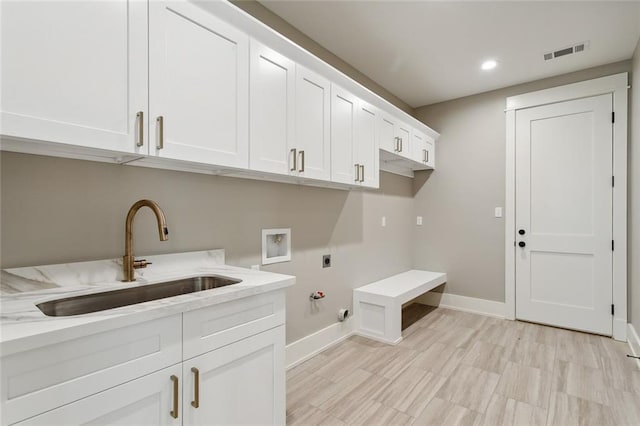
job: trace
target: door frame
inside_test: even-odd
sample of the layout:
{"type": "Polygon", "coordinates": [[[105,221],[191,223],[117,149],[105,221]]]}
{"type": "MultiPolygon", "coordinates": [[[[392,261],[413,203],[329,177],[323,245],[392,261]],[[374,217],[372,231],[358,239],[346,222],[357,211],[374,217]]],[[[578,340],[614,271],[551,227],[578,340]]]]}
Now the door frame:
{"type": "Polygon", "coordinates": [[[627,72],[510,97],[506,98],[506,175],[505,214],[505,318],[514,320],[516,316],[515,293],[516,289],[515,270],[516,253],[514,244],[516,240],[515,221],[515,146],[516,110],[605,94],[612,94],[615,119],[613,126],[613,173],[615,177],[615,184],[613,188],[613,238],[615,242],[615,249],[613,253],[613,291],[612,298],[615,309],[613,320],[613,339],[627,341],[627,142],[628,74],[627,72]]]}

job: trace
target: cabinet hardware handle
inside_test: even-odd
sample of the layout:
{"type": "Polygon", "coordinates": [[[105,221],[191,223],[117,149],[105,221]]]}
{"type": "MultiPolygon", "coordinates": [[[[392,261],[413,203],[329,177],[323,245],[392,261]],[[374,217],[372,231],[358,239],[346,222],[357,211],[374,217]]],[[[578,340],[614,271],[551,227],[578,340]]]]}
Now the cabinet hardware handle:
{"type": "Polygon", "coordinates": [[[191,370],[194,374],[194,399],[191,403],[191,405],[195,408],[199,408],[199,371],[197,368],[193,367],[192,366],[191,370]]]}
{"type": "Polygon", "coordinates": [[[290,150],[290,154],[293,154],[292,168],[290,168],[290,171],[297,171],[297,152],[295,148],[294,148],[290,150]]]}
{"type": "Polygon", "coordinates": [[[423,149],[423,156],[424,160],[422,161],[426,162],[428,161],[427,158],[428,158],[427,155],[427,150],[425,149],[423,149]]]}
{"type": "Polygon", "coordinates": [[[399,152],[402,152],[403,150],[403,138],[399,137],[401,138],[399,138],[400,146],[399,152]]]}
{"type": "Polygon", "coordinates": [[[426,162],[429,162],[429,152],[430,151],[426,150],[426,162]]]}
{"type": "Polygon", "coordinates": [[[395,137],[394,139],[395,143],[395,151],[398,152],[400,151],[400,139],[399,137],[395,137]]]}
{"type": "Polygon", "coordinates": [[[355,164],[355,182],[359,182],[360,180],[359,175],[360,171],[359,164],[355,164]]]}
{"type": "Polygon", "coordinates": [[[364,182],[364,167],[365,167],[364,165],[360,165],[360,180],[358,181],[363,182],[364,182]]]}
{"type": "Polygon", "coordinates": [[[138,127],[136,146],[141,147],[144,145],[144,115],[143,111],[139,111],[136,115],[136,123],[138,127]]]}
{"type": "Polygon", "coordinates": [[[304,172],[305,170],[305,154],[304,150],[300,150],[302,151],[299,151],[299,155],[301,158],[301,167],[299,170],[299,172],[304,172]]]}
{"type": "Polygon", "coordinates": [[[158,116],[156,122],[157,120],[158,133],[158,137],[157,144],[156,148],[159,150],[163,149],[164,145],[164,143],[163,116],[158,116]]]}
{"type": "Polygon", "coordinates": [[[170,413],[170,414],[174,419],[179,417],[178,416],[178,392],[179,380],[177,376],[171,374],[170,379],[172,380],[173,384],[173,409],[170,413]]]}

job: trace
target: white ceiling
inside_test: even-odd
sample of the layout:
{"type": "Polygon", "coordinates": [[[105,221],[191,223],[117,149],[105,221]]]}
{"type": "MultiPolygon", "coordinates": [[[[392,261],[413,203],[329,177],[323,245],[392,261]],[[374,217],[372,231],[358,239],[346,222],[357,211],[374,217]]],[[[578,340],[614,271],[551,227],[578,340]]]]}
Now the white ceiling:
{"type": "Polygon", "coordinates": [[[631,58],[640,34],[640,1],[619,2],[613,1],[496,2],[418,1],[373,1],[259,0],[262,4],[413,107],[429,104],[631,58]],[[584,52],[548,61],[543,61],[543,53],[570,46],[588,40],[589,48],[584,52]],[[498,60],[498,67],[490,72],[480,70],[481,62],[489,58],[498,60]]]}

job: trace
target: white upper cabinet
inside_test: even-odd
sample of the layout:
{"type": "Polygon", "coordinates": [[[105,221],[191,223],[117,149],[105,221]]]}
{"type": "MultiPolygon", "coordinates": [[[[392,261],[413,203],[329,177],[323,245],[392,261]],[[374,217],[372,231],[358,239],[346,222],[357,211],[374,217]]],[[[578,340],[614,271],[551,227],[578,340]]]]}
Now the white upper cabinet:
{"type": "Polygon", "coordinates": [[[146,132],[142,134],[143,140],[136,139],[146,127],[147,92],[147,6],[145,2],[120,0],[78,2],[72,1],[40,2],[20,1],[4,1],[0,3],[2,64],[1,81],[1,133],[6,136],[132,153],[137,151],[136,142],[146,143],[146,132]],[[137,117],[137,112],[144,113],[137,117]]]}
{"type": "Polygon", "coordinates": [[[249,64],[249,40],[246,34],[188,1],[150,1],[149,6],[149,55],[150,127],[153,142],[149,153],[168,158],[238,168],[248,168],[249,64]]]}
{"type": "MultiPolygon", "coordinates": [[[[424,166],[423,169],[433,168],[434,166],[435,154],[433,141],[420,132],[415,131],[413,132],[412,149],[413,150],[412,159],[416,162],[424,166]]],[[[422,168],[418,166],[414,168],[418,170],[422,168]]]]}
{"type": "Polygon", "coordinates": [[[330,110],[331,88],[329,80],[299,65],[296,68],[295,125],[296,129],[295,136],[295,144],[297,148],[291,153],[291,169],[296,170],[299,176],[326,181],[331,180],[330,110]]]}
{"type": "Polygon", "coordinates": [[[380,138],[379,142],[380,148],[391,153],[407,158],[411,158],[412,154],[410,146],[412,132],[411,127],[405,124],[386,113],[381,113],[378,125],[380,138]]]}
{"type": "Polygon", "coordinates": [[[378,122],[378,111],[370,105],[359,99],[356,117],[356,142],[354,146],[354,160],[358,167],[358,171],[357,175],[358,181],[363,186],[374,188],[379,188],[379,147],[377,126],[378,122]]]}
{"type": "Polygon", "coordinates": [[[350,93],[337,86],[332,84],[331,101],[331,181],[348,184],[359,184],[358,171],[359,165],[353,161],[353,154],[355,145],[356,131],[356,119],[358,99],[350,93]]]}
{"type": "Polygon", "coordinates": [[[295,115],[294,105],[295,97],[295,63],[289,59],[272,50],[252,39],[250,49],[250,156],[249,167],[253,170],[287,175],[298,171],[291,171],[292,156],[290,152],[294,147],[295,125],[294,121],[295,115]]]}

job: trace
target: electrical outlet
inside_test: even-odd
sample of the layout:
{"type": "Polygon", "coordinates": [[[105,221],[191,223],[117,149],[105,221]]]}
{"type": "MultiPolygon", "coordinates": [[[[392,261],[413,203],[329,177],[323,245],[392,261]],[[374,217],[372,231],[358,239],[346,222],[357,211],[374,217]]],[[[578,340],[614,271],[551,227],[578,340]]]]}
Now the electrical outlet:
{"type": "Polygon", "coordinates": [[[502,207],[496,207],[494,212],[494,216],[497,218],[501,218],[503,216],[502,207]]]}
{"type": "Polygon", "coordinates": [[[423,220],[422,216],[417,216],[416,223],[419,227],[420,226],[423,224],[423,220]]]}
{"type": "Polygon", "coordinates": [[[322,260],[322,267],[325,268],[331,267],[331,255],[323,255],[322,260]]]}
{"type": "Polygon", "coordinates": [[[384,216],[382,216],[381,221],[381,225],[382,227],[386,227],[386,217],[384,216]]]}

